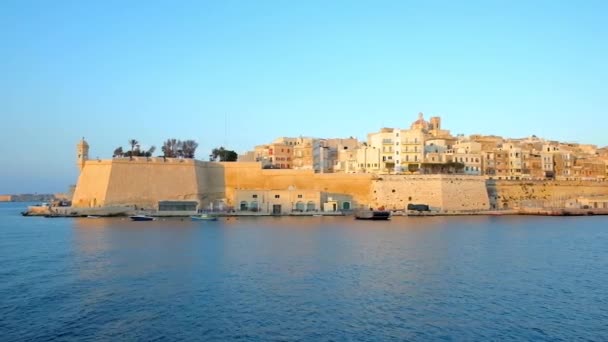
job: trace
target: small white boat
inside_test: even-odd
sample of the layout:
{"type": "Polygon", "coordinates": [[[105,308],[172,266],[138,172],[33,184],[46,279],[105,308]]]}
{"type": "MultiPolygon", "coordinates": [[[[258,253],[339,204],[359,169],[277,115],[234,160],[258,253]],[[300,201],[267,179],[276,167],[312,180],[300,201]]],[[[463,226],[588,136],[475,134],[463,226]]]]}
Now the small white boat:
{"type": "Polygon", "coordinates": [[[157,219],[155,218],[150,216],[144,215],[134,215],[129,218],[133,221],[153,221],[157,219]]]}
{"type": "Polygon", "coordinates": [[[93,215],[89,215],[85,217],[91,219],[96,219],[101,218],[101,216],[93,215]]]}

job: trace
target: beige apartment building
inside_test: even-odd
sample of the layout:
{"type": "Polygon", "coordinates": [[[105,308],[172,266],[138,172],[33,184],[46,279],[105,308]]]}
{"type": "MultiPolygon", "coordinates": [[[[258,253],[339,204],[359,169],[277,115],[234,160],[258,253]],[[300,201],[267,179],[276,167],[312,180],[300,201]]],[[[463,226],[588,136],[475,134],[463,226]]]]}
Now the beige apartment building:
{"type": "Polygon", "coordinates": [[[381,172],[386,173],[390,173],[394,171],[395,167],[395,137],[393,128],[382,128],[379,132],[373,133],[368,134],[367,139],[367,145],[378,150],[380,154],[380,168],[381,172]]]}
{"type": "Polygon", "coordinates": [[[273,144],[261,145],[256,146],[254,152],[254,161],[261,162],[263,168],[290,169],[293,167],[292,161],[293,155],[293,148],[292,146],[280,143],[271,143],[273,144]]]}
{"type": "Polygon", "coordinates": [[[315,139],[306,137],[297,138],[296,143],[294,147],[293,164],[293,169],[312,170],[313,168],[313,144],[315,139]]]}

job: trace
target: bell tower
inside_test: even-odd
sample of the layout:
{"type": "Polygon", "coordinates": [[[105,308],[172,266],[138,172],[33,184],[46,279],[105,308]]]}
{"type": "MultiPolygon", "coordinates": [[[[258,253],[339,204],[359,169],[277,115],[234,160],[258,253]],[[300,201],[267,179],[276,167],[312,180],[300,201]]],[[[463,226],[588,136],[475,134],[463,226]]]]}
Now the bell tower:
{"type": "Polygon", "coordinates": [[[81,141],[77,144],[77,166],[79,170],[79,172],[81,172],[85,164],[85,163],[88,159],[89,150],[89,146],[85,139],[84,140],[84,136],[81,141]]]}

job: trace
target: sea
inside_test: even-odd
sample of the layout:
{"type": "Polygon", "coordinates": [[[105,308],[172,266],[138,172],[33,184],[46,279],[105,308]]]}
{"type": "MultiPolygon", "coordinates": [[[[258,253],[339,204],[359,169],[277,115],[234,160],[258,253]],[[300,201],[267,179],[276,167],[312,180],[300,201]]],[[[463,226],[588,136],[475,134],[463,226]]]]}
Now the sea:
{"type": "Polygon", "coordinates": [[[132,222],[124,218],[47,218],[19,216],[25,203],[1,203],[0,208],[0,341],[608,341],[608,217],[471,216],[467,217],[394,217],[388,222],[357,221],[351,217],[281,217],[229,218],[214,222],[193,222],[187,219],[163,219],[152,222],[132,222]]]}

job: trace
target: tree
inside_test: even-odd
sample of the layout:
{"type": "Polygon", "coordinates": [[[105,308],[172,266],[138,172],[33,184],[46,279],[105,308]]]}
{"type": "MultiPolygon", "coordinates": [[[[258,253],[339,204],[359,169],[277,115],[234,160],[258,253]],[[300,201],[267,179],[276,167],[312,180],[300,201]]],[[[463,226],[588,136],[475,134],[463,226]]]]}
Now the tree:
{"type": "Polygon", "coordinates": [[[197,142],[193,140],[185,140],[183,141],[171,138],[165,141],[161,149],[165,158],[174,158],[178,157],[187,158],[194,158],[196,150],[198,146],[197,142]]]}
{"type": "Polygon", "coordinates": [[[134,154],[135,146],[139,144],[138,140],[132,139],[128,141],[131,146],[131,152],[129,156],[131,160],[134,154]]]}
{"type": "Polygon", "coordinates": [[[233,162],[237,160],[238,156],[238,154],[234,151],[225,149],[224,147],[220,147],[218,148],[214,148],[210,156],[210,160],[213,161],[217,160],[219,158],[220,163],[221,162],[233,162]]]}
{"type": "Polygon", "coordinates": [[[124,152],[122,147],[119,147],[115,149],[113,153],[113,157],[120,157],[124,155],[124,152]]]}
{"type": "Polygon", "coordinates": [[[161,147],[164,157],[169,158],[173,158],[178,157],[179,141],[175,139],[167,139],[163,144],[163,146],[161,147]]]}
{"type": "Polygon", "coordinates": [[[154,145],[152,146],[148,149],[149,150],[145,152],[145,156],[147,157],[151,157],[154,152],[155,152],[156,148],[154,145]]]}
{"type": "Polygon", "coordinates": [[[181,145],[182,149],[183,155],[186,158],[194,158],[196,150],[198,146],[197,142],[193,140],[184,140],[181,145]]]}

